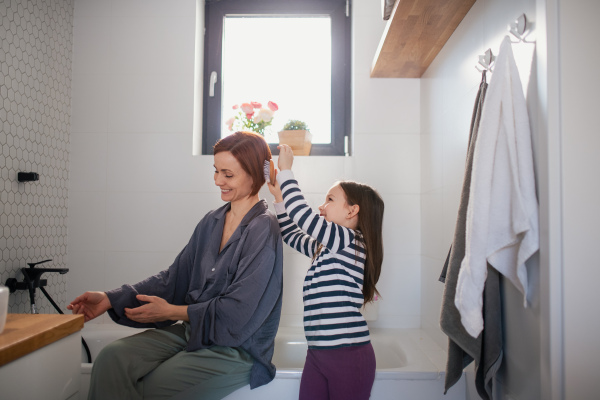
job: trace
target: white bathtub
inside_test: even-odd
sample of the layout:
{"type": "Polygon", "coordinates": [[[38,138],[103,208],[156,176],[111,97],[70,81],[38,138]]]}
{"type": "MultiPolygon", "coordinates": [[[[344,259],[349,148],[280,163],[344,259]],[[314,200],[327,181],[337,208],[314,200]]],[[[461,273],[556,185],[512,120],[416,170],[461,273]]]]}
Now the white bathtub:
{"type": "MultiPolygon", "coordinates": [[[[417,329],[406,330],[396,329],[371,329],[371,337],[376,356],[377,369],[376,378],[371,397],[372,400],[396,400],[402,398],[417,400],[465,400],[465,380],[461,379],[447,394],[443,396],[445,352],[422,331],[417,329]]],[[[307,347],[302,328],[280,327],[276,340],[273,362],[277,368],[276,378],[267,385],[251,391],[247,385],[228,396],[223,400],[261,400],[268,398],[283,400],[292,400],[298,398],[299,385],[307,347]]],[[[114,340],[138,332],[139,330],[112,324],[86,324],[81,334],[88,344],[93,360],[102,347],[114,340]]],[[[87,364],[85,352],[82,356],[81,399],[86,399],[92,364],[87,364]]]]}

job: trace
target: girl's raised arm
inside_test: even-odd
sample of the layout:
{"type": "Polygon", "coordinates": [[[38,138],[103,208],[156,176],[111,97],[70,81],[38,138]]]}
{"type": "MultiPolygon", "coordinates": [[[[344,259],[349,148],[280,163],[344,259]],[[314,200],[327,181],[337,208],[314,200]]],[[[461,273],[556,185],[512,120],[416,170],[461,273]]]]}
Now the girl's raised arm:
{"type": "Polygon", "coordinates": [[[335,253],[351,244],[355,237],[355,232],[351,229],[342,226],[328,221],[310,208],[305,199],[291,170],[283,170],[278,174],[277,179],[280,185],[286,211],[288,215],[300,229],[333,252],[335,253]]]}

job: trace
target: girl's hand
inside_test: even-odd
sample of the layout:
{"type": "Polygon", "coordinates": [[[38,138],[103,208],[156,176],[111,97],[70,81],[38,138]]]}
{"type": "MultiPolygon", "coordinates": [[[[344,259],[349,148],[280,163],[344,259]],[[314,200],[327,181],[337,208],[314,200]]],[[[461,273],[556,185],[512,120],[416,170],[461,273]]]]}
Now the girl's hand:
{"type": "MultiPolygon", "coordinates": [[[[280,187],[279,182],[275,181],[275,185],[272,185],[269,180],[267,182],[268,188],[271,193],[275,198],[275,202],[279,203],[283,201],[283,199],[280,187]]],[[[277,175],[278,171],[279,170],[275,169],[275,178],[277,175]]]]}
{"type": "Polygon", "coordinates": [[[136,298],[140,301],[148,303],[135,308],[126,308],[124,309],[126,317],[136,322],[143,323],[148,323],[159,322],[169,320],[189,320],[187,313],[187,306],[176,306],[169,303],[165,300],[157,296],[137,295],[136,298]]]}
{"type": "Polygon", "coordinates": [[[101,315],[112,307],[107,295],[103,292],[85,292],[83,295],[79,296],[70,303],[66,308],[72,311],[73,314],[84,314],[84,321],[87,322],[101,315]]]}
{"type": "Polygon", "coordinates": [[[278,164],[279,170],[286,170],[291,169],[293,162],[293,153],[291,147],[288,145],[283,144],[278,146],[279,151],[278,164]]]}

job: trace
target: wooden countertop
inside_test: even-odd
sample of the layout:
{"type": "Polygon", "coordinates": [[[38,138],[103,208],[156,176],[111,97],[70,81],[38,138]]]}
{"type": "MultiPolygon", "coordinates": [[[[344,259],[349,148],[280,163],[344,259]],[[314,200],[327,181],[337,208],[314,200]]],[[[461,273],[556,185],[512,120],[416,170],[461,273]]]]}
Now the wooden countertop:
{"type": "Polygon", "coordinates": [[[84,320],[83,315],[39,314],[8,314],[6,324],[4,330],[0,335],[0,366],[4,365],[43,347],[70,335],[82,329],[84,325],[84,320]]]}

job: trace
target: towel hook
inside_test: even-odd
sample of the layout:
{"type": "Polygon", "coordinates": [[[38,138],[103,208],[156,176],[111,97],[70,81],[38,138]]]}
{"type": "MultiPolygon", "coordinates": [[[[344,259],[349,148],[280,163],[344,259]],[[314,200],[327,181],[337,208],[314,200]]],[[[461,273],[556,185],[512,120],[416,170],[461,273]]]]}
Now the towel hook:
{"type": "Polygon", "coordinates": [[[474,67],[480,72],[486,71],[493,72],[493,62],[494,64],[496,58],[491,50],[492,49],[487,49],[483,55],[479,55],[478,65],[474,67]]]}
{"type": "Polygon", "coordinates": [[[518,41],[514,43],[524,42],[526,37],[529,33],[531,29],[531,22],[527,20],[526,14],[522,14],[516,19],[510,23],[508,29],[510,33],[518,39],[518,41]]]}

